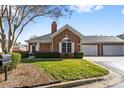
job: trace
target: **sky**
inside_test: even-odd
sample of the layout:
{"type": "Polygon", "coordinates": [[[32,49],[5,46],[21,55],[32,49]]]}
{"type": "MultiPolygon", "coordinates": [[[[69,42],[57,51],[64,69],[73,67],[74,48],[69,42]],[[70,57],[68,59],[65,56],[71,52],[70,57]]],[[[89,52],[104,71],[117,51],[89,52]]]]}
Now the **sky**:
{"type": "MultiPolygon", "coordinates": [[[[73,14],[72,14],[71,18],[65,17],[58,19],[57,24],[57,29],[58,29],[66,24],[68,24],[78,31],[84,35],[88,36],[91,35],[97,35],[114,36],[122,34],[124,34],[124,6],[118,5],[119,6],[111,5],[103,5],[105,6],[100,5],[96,6],[90,5],[85,5],[87,6],[81,5],[83,6],[70,6],[70,9],[73,10],[73,14]]],[[[51,33],[51,24],[54,20],[50,18],[44,17],[39,17],[34,20],[36,21],[34,21],[27,25],[27,26],[22,33],[18,39],[17,42],[26,43],[25,40],[27,40],[32,36],[40,36],[46,34],[51,33]]]]}

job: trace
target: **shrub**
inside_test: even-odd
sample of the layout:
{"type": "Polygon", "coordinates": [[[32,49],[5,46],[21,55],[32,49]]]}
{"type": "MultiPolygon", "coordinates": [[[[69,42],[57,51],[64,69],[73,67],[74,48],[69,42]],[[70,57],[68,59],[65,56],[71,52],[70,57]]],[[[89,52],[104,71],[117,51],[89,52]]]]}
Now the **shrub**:
{"type": "Polygon", "coordinates": [[[27,52],[20,52],[21,56],[21,58],[28,58],[29,57],[29,53],[27,52]]]}
{"type": "MultiPolygon", "coordinates": [[[[17,53],[11,53],[12,55],[12,63],[8,65],[8,70],[10,70],[16,68],[16,67],[21,61],[21,54],[17,53]]],[[[2,73],[4,69],[3,67],[0,67],[0,73],[2,73]]],[[[1,52],[0,54],[2,54],[1,52]]]]}
{"type": "Polygon", "coordinates": [[[64,56],[64,58],[69,58],[69,54],[67,53],[65,53],[64,56]]]}
{"type": "Polygon", "coordinates": [[[12,55],[12,62],[8,67],[9,71],[10,70],[14,68],[16,68],[16,67],[21,61],[21,54],[17,53],[11,53],[12,55]]]}
{"type": "Polygon", "coordinates": [[[15,53],[20,53],[21,54],[21,58],[28,58],[29,56],[29,52],[27,51],[15,51],[15,53]]]}
{"type": "Polygon", "coordinates": [[[81,53],[75,52],[74,55],[75,58],[83,58],[83,55],[85,54],[81,53]]]}
{"type": "Polygon", "coordinates": [[[35,52],[34,54],[35,58],[60,58],[60,53],[56,52],[50,52],[46,53],[40,52],[35,52]]]}

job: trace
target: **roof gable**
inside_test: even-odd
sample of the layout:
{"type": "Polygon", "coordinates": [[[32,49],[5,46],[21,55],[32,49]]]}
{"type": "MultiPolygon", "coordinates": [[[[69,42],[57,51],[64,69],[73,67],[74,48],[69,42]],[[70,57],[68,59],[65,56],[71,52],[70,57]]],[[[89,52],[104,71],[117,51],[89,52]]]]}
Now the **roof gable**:
{"type": "Polygon", "coordinates": [[[83,35],[72,27],[69,25],[67,24],[62,27],[57,31],[51,35],[51,38],[55,37],[57,35],[66,29],[68,29],[81,38],[83,37],[83,35]]]}

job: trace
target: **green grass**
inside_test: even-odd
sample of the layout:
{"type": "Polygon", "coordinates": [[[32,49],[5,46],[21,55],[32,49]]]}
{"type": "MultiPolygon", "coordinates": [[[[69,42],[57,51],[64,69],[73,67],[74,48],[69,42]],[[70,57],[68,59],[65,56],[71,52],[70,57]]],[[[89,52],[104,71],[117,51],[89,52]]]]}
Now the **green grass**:
{"type": "Polygon", "coordinates": [[[28,60],[26,59],[22,61],[25,63],[30,63],[34,64],[49,74],[49,75],[58,80],[65,81],[72,80],[83,79],[95,77],[106,75],[109,73],[108,70],[105,69],[97,65],[93,64],[93,63],[86,60],[80,59],[67,59],[56,61],[49,61],[45,60],[47,61],[35,60],[28,60]]]}

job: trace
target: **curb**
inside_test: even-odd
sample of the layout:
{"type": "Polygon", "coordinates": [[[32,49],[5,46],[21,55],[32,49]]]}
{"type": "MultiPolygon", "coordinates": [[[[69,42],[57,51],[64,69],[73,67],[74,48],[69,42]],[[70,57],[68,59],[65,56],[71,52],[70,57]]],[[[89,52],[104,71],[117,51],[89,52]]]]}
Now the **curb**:
{"type": "Polygon", "coordinates": [[[92,78],[90,79],[84,79],[72,81],[64,82],[56,84],[49,85],[45,86],[41,86],[44,88],[68,88],[78,86],[87,84],[94,83],[98,81],[102,81],[102,79],[100,78],[92,78]]]}

